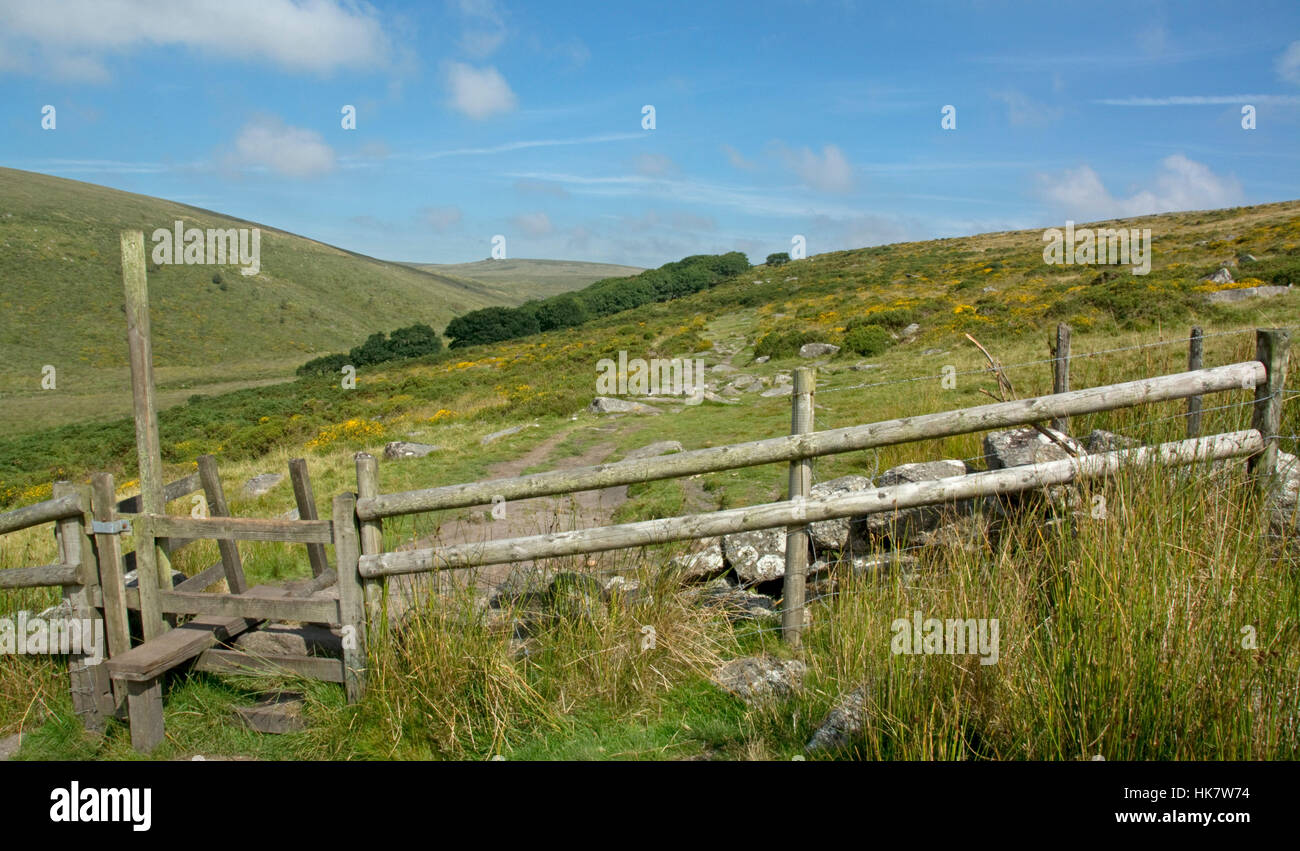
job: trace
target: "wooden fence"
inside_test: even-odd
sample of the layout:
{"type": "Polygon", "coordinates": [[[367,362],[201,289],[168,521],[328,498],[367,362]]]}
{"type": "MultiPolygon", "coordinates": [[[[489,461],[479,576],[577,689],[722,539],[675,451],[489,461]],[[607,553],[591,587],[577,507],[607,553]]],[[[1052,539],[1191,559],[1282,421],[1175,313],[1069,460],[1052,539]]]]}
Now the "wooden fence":
{"type": "Polygon", "coordinates": [[[104,665],[90,665],[82,655],[69,659],[73,703],[88,728],[101,729],[107,717],[128,717],[134,747],[147,752],[163,739],[161,685],[164,674],[186,662],[205,671],[278,671],[343,684],[349,701],[357,701],[365,689],[368,629],[384,628],[382,605],[387,577],[629,548],[768,528],[786,528],[786,564],[782,627],[785,638],[797,646],[802,628],[809,522],[874,514],[1109,476],[1124,468],[1248,457],[1248,469],[1262,488],[1275,476],[1289,335],[1285,331],[1258,330],[1255,360],[1210,368],[1200,367],[1202,334],[1194,328],[1186,372],[1078,390],[1069,389],[1070,334],[1062,325],[1053,344],[1053,394],[817,432],[813,426],[814,374],[805,368],[794,375],[790,435],[651,458],[395,493],[380,493],[376,460],[365,452],[356,456],[357,491],[334,497],[330,519],[317,519],[305,461],[289,462],[299,519],[231,517],[213,457],[197,458],[197,472],[169,485],[162,483],[144,278],[142,233],[123,233],[123,262],[142,495],[116,502],[112,475],[99,472],[88,485],[57,482],[50,500],[0,514],[0,535],[53,522],[59,546],[56,564],[0,570],[0,589],[55,586],[76,617],[104,620],[108,654],[104,665]],[[788,500],[742,508],[493,541],[383,552],[383,521],[411,514],[667,479],[772,463],[789,463],[788,500]],[[1049,422],[1065,427],[1074,416],[1187,398],[1187,440],[824,497],[811,497],[811,459],[830,455],[981,431],[1049,422]],[[281,655],[265,658],[220,646],[265,620],[325,624],[342,632],[342,659],[281,655]],[[314,578],[294,595],[277,586],[248,587],[237,543],[242,540],[304,544],[314,578]],[[1201,396],[1243,388],[1254,392],[1249,429],[1201,437],[1201,396]],[[174,585],[168,556],[199,538],[217,540],[221,561],[174,585]],[[166,504],[202,490],[209,510],[204,517],[168,515],[166,504]],[[312,595],[337,581],[338,600],[312,595]],[[121,536],[130,530],[135,551],[123,554],[121,536]],[[223,579],[229,593],[204,592],[223,579]],[[129,588],[124,575],[134,567],[138,582],[129,588]],[[328,567],[329,544],[334,546],[335,569],[328,567]]]}

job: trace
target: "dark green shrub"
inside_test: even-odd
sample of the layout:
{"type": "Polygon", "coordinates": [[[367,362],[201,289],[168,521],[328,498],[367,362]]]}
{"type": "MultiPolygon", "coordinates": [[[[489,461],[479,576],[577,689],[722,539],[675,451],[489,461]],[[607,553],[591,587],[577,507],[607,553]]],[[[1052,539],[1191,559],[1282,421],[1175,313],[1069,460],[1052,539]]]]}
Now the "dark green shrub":
{"type": "Polygon", "coordinates": [[[761,338],[755,347],[754,357],[769,356],[772,360],[793,357],[805,343],[818,341],[819,335],[810,332],[794,331],[774,331],[761,338]]]}
{"type": "Polygon", "coordinates": [[[769,254],[766,259],[765,264],[769,266],[780,266],[791,261],[788,252],[780,252],[778,253],[769,254]]]}
{"type": "Polygon", "coordinates": [[[878,325],[861,325],[846,332],[843,339],[844,347],[860,355],[869,357],[879,355],[889,348],[893,341],[887,329],[878,325]]]}

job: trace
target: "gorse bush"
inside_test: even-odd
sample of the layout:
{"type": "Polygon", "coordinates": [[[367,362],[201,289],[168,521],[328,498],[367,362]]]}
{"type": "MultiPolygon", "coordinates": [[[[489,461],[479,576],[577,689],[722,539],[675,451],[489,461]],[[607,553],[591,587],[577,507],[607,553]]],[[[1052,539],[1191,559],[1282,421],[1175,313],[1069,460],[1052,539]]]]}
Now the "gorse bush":
{"type": "Polygon", "coordinates": [[[787,358],[795,356],[803,344],[811,342],[818,342],[820,335],[811,332],[797,331],[776,331],[763,336],[756,345],[754,351],[754,357],[766,356],[775,359],[787,358]]]}
{"type": "Polygon", "coordinates": [[[875,325],[863,325],[851,329],[845,333],[843,340],[844,347],[860,355],[871,357],[882,353],[889,348],[893,341],[889,333],[885,328],[875,325]]]}

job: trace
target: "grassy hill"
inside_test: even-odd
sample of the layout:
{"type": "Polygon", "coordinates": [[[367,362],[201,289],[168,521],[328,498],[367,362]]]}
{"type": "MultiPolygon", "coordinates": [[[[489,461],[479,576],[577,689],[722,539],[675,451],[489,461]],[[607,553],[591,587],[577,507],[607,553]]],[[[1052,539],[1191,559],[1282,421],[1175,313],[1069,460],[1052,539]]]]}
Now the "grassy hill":
{"type": "Polygon", "coordinates": [[[407,264],[420,270],[478,282],[490,288],[504,299],[526,300],[530,298],[543,298],[581,288],[604,278],[625,277],[644,271],[638,267],[575,261],[532,259],[486,259],[470,263],[452,264],[407,264]]]}
{"type": "MultiPolygon", "coordinates": [[[[1185,478],[1138,470],[1104,487],[1109,516],[1022,517],[1005,530],[1000,548],[940,546],[921,552],[916,582],[899,573],[844,579],[837,595],[813,602],[804,693],[766,707],[748,707],[709,684],[708,673],[719,659],[784,651],[770,625],[703,611],[663,568],[671,547],[620,553],[622,571],[652,590],[647,604],[539,625],[523,654],[510,633],[434,607],[413,619],[404,642],[377,649],[367,700],[348,708],[334,685],[311,689],[308,734],[255,738],[222,720],[229,706],[251,702],[252,689],[196,675],[169,691],[167,758],[214,750],[273,758],[791,758],[842,694],[866,687],[869,724],[847,755],[882,759],[1293,759],[1300,754],[1295,698],[1297,585],[1276,540],[1262,537],[1241,478],[1196,469],[1185,478]],[[912,613],[1002,619],[1003,660],[992,667],[890,655],[890,619],[912,613]],[[1258,629],[1259,652],[1239,652],[1242,624],[1258,629]],[[633,653],[647,622],[657,629],[657,648],[633,653]]],[[[699,355],[721,384],[740,372],[767,381],[811,363],[794,354],[800,338],[846,344],[839,355],[817,359],[816,428],[824,429],[983,404],[994,385],[968,332],[1000,359],[1021,398],[1051,391],[1047,339],[1059,320],[1074,327],[1071,384],[1079,388],[1184,370],[1189,325],[1204,327],[1206,367],[1253,358],[1253,328],[1300,325],[1300,288],[1273,298],[1214,304],[1205,297],[1222,289],[1290,282],[1300,264],[1300,202],[1154,216],[1122,223],[1152,230],[1155,249],[1150,275],[1133,276],[1127,268],[1045,265],[1041,229],[832,252],[774,267],[760,266],[706,291],[556,332],[361,370],[353,392],[323,378],[241,390],[163,411],[160,429],[168,480],[192,470],[198,453],[217,453],[236,515],[269,517],[294,506],[287,485],[255,499],[238,493],[241,481],[306,456],[323,517],[334,494],[355,488],[353,452],[380,453],[387,440],[415,439],[442,447],[426,457],[379,464],[382,492],[491,479],[508,462],[521,474],[559,467],[577,458],[614,459],[652,442],[675,439],[690,449],[783,435],[790,429],[790,399],[744,392],[735,403],[669,407],[659,416],[591,414],[599,358],[699,355]],[[884,341],[871,356],[850,351],[864,326],[884,329],[884,341]],[[537,424],[484,445],[481,438],[508,425],[537,424]],[[1220,285],[1205,279],[1225,266],[1237,281],[1220,285]],[[947,366],[959,378],[954,388],[941,382],[947,366]]],[[[107,468],[128,481],[135,473],[132,423],[126,420],[0,436],[0,507],[48,498],[50,480],[107,468]]],[[[34,680],[46,690],[53,720],[37,731],[30,754],[52,758],[118,758],[130,755],[124,729],[105,741],[78,737],[58,665],[0,658],[0,733],[28,724],[34,680]]],[[[613,519],[628,521],[781,499],[788,479],[785,464],[630,486],[613,519]]],[[[900,463],[948,458],[982,463],[981,434],[968,434],[816,460],[814,482],[852,473],[872,476],[900,463]]],[[[1182,437],[1185,406],[1176,402],[1073,418],[1072,434],[1102,427],[1149,442],[1182,437]]],[[[302,547],[251,544],[244,562],[253,583],[308,575],[302,547]]],[[[384,522],[385,551],[422,540],[470,516],[469,511],[400,518],[384,522]]],[[[1242,389],[1206,399],[1205,434],[1247,427],[1251,393],[1242,389]]],[[[54,561],[49,532],[37,529],[0,552],[0,568],[54,561]]],[[[213,562],[217,551],[205,543],[174,563],[189,574],[213,562]]],[[[1282,449],[1296,453],[1300,408],[1285,406],[1282,449]]],[[[10,594],[8,610],[54,601],[10,594]]],[[[478,534],[494,534],[479,512],[478,534]]]]}
{"type": "Polygon", "coordinates": [[[125,228],[143,228],[148,252],[152,230],[183,220],[187,227],[257,227],[261,229],[261,274],[244,277],[237,266],[169,265],[151,269],[149,275],[156,368],[164,404],[182,400],[196,391],[213,392],[287,377],[314,353],[347,350],[371,333],[423,321],[440,330],[451,317],[487,305],[519,303],[528,294],[372,258],[259,224],[186,205],[50,176],[0,167],[0,358],[9,367],[0,374],[0,427],[41,426],[83,417],[120,415],[130,411],[119,402],[128,387],[118,235],[125,228]],[[40,391],[40,368],[48,364],[57,368],[57,392],[40,391]]]}

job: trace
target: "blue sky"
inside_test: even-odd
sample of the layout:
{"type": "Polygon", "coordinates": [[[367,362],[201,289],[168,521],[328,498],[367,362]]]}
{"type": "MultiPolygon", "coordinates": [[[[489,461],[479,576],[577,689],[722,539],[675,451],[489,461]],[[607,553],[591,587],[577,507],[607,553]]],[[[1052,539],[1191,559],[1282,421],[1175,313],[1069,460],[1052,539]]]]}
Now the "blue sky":
{"type": "Polygon", "coordinates": [[[487,258],[494,234],[506,236],[508,255],[656,265],[693,253],[743,250],[756,262],[804,234],[809,252],[1181,209],[1209,208],[1300,199],[1300,3],[1054,3],[656,2],[509,2],[502,0],[354,3],[341,0],[41,0],[0,0],[0,163],[202,206],[389,260],[459,262],[487,258]],[[943,106],[956,107],[956,130],[941,129],[943,106]],[[42,106],[55,106],[56,129],[41,129],[42,106]],[[344,104],[356,109],[356,130],[341,127],[344,104]],[[1244,104],[1255,106],[1255,130],[1242,129],[1244,104]],[[654,106],[655,129],[642,128],[645,105],[654,106]]]}

